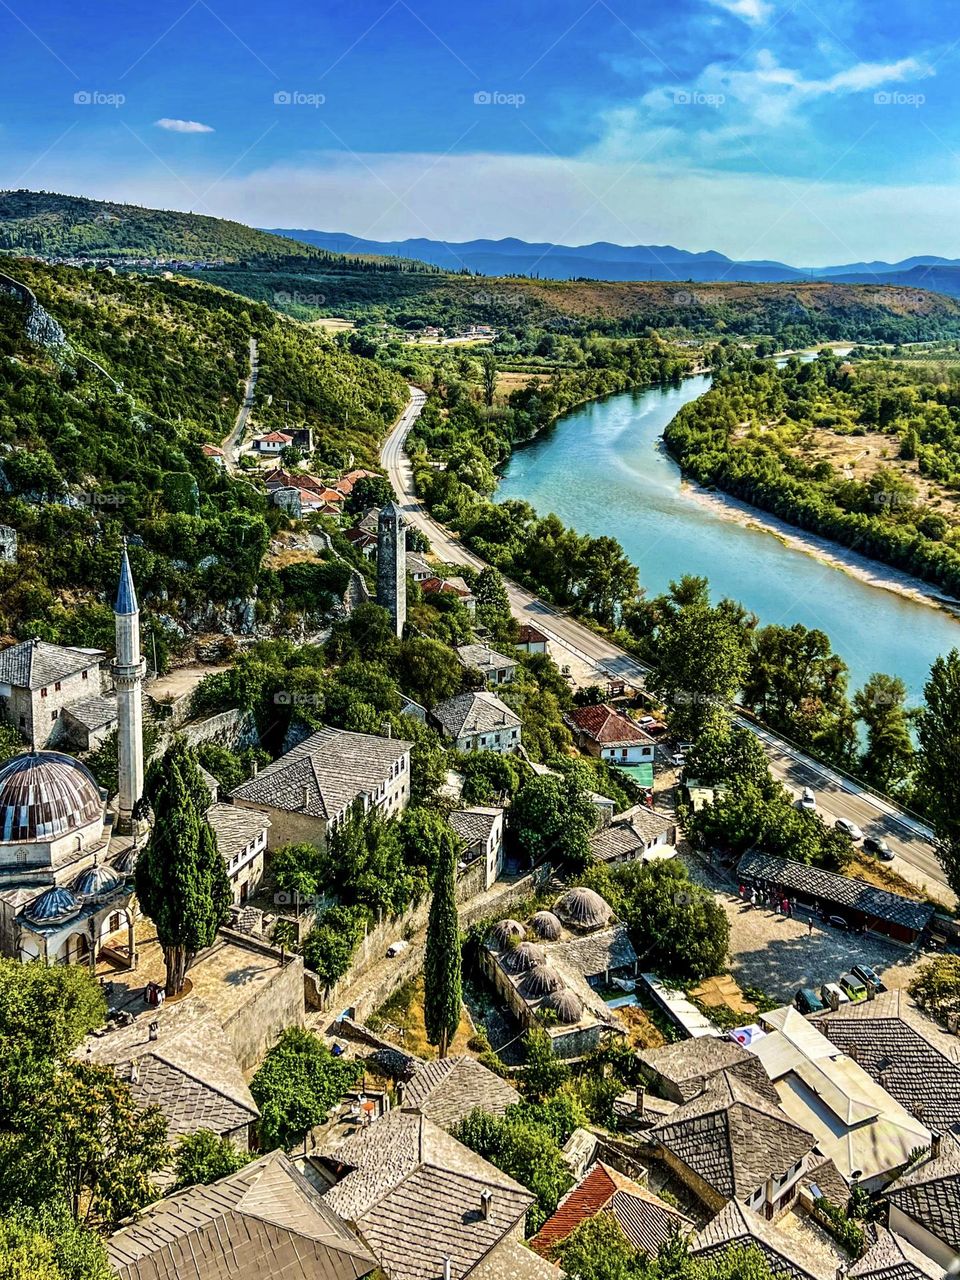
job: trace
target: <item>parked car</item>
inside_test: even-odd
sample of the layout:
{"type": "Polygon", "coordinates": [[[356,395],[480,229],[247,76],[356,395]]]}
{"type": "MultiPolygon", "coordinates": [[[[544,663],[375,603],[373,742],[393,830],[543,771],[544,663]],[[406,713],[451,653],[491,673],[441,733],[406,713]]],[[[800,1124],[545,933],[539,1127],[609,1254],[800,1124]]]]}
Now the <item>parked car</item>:
{"type": "Polygon", "coordinates": [[[835,822],[835,827],[846,834],[853,842],[857,842],[863,839],[863,833],[859,826],[849,819],[843,818],[838,818],[835,822]]]}
{"type": "Polygon", "coordinates": [[[883,861],[892,861],[895,855],[891,848],[883,838],[867,836],[864,840],[862,848],[866,852],[874,855],[883,861]]]}
{"type": "Polygon", "coordinates": [[[685,755],[681,752],[677,752],[670,758],[673,765],[681,769],[686,763],[685,755]]]}
{"type": "Polygon", "coordinates": [[[882,992],[886,990],[885,985],[880,977],[870,965],[863,963],[852,966],[851,973],[863,981],[868,987],[872,987],[875,992],[882,992]]]}
{"type": "Polygon", "coordinates": [[[799,802],[799,806],[803,809],[812,811],[817,809],[817,802],[816,797],[811,788],[805,787],[801,795],[799,802]]]}
{"type": "Polygon", "coordinates": [[[820,990],[820,996],[825,1006],[832,1008],[834,1004],[843,1005],[850,1002],[850,998],[840,986],[836,983],[824,983],[820,990]]]}
{"type": "Polygon", "coordinates": [[[858,1003],[867,999],[867,987],[863,980],[851,972],[840,975],[839,985],[853,1003],[858,1003]]]}
{"type": "Polygon", "coordinates": [[[801,1013],[805,1015],[821,1012],[826,1007],[813,988],[802,988],[797,991],[794,1002],[796,1009],[801,1013]]]}

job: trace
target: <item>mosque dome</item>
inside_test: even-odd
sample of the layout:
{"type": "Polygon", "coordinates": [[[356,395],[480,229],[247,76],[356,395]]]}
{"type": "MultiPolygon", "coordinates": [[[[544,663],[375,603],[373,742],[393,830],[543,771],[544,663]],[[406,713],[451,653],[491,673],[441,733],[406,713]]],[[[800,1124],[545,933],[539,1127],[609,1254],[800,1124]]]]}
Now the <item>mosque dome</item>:
{"type": "Polygon", "coordinates": [[[512,951],[508,951],[502,959],[505,966],[512,972],[516,974],[522,974],[535,967],[545,963],[545,955],[543,949],[529,942],[523,942],[512,951]]]}
{"type": "Polygon", "coordinates": [[[562,923],[552,911],[542,910],[533,915],[529,923],[534,932],[543,940],[556,941],[562,936],[562,923]]]}
{"type": "Polygon", "coordinates": [[[602,897],[594,891],[585,887],[577,887],[566,892],[556,903],[554,908],[557,915],[575,928],[586,930],[602,928],[608,924],[612,916],[612,910],[602,897]]]}
{"type": "Polygon", "coordinates": [[[533,967],[527,973],[521,985],[521,993],[528,998],[535,999],[560,991],[564,986],[563,980],[557,972],[545,963],[533,967]]]}
{"type": "Polygon", "coordinates": [[[520,923],[512,919],[507,918],[499,921],[491,929],[491,940],[500,948],[504,948],[510,945],[513,940],[523,942],[526,937],[526,931],[520,923]]]}
{"type": "Polygon", "coordinates": [[[556,1012],[559,1022],[564,1025],[573,1025],[580,1021],[583,1013],[583,1003],[576,993],[568,989],[563,989],[548,994],[545,1003],[556,1012]]]}
{"type": "Polygon", "coordinates": [[[55,752],[32,752],[14,757],[0,768],[0,843],[47,842],[78,830],[103,817],[104,807],[99,787],[90,771],[79,761],[68,755],[55,752]]]}
{"type": "Polygon", "coordinates": [[[106,866],[96,864],[82,871],[74,881],[71,888],[73,894],[86,902],[97,902],[116,892],[121,886],[122,882],[116,871],[106,866]]]}
{"type": "Polygon", "coordinates": [[[82,905],[73,892],[62,886],[53,886],[45,891],[22,911],[27,920],[38,925],[53,925],[65,922],[80,913],[82,905]]]}
{"type": "Polygon", "coordinates": [[[133,877],[138,862],[139,848],[135,842],[121,852],[112,865],[113,870],[122,878],[129,879],[133,877]]]}

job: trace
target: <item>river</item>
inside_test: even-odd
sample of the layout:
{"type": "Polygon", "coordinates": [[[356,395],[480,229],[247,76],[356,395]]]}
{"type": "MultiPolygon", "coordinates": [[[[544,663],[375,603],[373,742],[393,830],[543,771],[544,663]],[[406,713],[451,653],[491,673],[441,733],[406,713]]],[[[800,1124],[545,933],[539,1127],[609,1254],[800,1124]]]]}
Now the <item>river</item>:
{"type": "Polygon", "coordinates": [[[617,395],[581,406],[558,421],[550,430],[512,454],[496,494],[497,500],[526,499],[540,514],[553,512],[566,524],[585,534],[615,536],[640,571],[641,582],[649,594],[659,594],[684,573],[708,577],[714,600],[726,595],[740,601],[764,623],[787,625],[797,622],[825,631],[850,670],[851,693],[877,670],[902,677],[913,705],[919,702],[933,660],[960,643],[960,623],[951,614],[860,580],[779,539],[774,533],[736,523],[693,494],[659,440],[663,431],[682,406],[700,396],[711,385],[708,375],[685,379],[681,385],[617,395]]]}

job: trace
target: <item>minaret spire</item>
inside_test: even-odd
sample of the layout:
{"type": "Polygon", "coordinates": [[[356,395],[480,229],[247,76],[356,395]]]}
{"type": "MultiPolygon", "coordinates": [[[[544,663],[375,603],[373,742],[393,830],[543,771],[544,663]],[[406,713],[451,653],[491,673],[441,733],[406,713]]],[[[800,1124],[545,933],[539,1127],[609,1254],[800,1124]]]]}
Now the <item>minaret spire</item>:
{"type": "Polygon", "coordinates": [[[126,538],[124,540],[117,594],[114,607],[116,632],[116,657],[112,667],[118,707],[118,738],[119,796],[118,831],[128,833],[135,830],[134,811],[143,794],[144,776],[142,698],[141,684],[145,673],[145,663],[140,650],[139,607],[130,566],[126,538]]]}
{"type": "Polygon", "coordinates": [[[377,603],[389,611],[395,632],[398,637],[402,637],[406,618],[406,526],[399,508],[392,500],[379,512],[378,525],[377,579],[377,603]]]}

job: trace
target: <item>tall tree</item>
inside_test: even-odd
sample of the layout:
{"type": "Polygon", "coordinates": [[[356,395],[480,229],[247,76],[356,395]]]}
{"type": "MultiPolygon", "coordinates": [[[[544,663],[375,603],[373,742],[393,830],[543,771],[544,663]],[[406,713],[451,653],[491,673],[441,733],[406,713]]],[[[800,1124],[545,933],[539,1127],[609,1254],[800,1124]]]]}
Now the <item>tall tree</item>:
{"type": "Polygon", "coordinates": [[[948,655],[937,658],[925,688],[925,704],[917,718],[917,729],[920,748],[919,756],[918,783],[927,811],[931,816],[938,841],[938,853],[951,887],[960,894],[960,722],[960,651],[953,649],[948,655]]]}
{"type": "Polygon", "coordinates": [[[656,691],[670,707],[672,729],[683,738],[696,738],[709,722],[713,712],[728,710],[736,696],[747,672],[747,635],[723,605],[713,608],[696,603],[679,607],[659,628],[656,641],[657,671],[654,681],[656,691]]]}
{"type": "Polygon", "coordinates": [[[907,691],[905,683],[899,678],[877,673],[870,677],[862,689],[854,695],[853,704],[857,716],[867,728],[867,746],[861,757],[861,767],[864,777],[876,787],[889,792],[909,780],[915,760],[915,752],[910,732],[906,703],[907,691]]]}
{"type": "Polygon", "coordinates": [[[445,1058],[460,1022],[462,1007],[462,967],[459,922],[455,895],[456,873],[455,859],[448,854],[440,862],[436,872],[428,921],[424,967],[425,994],[424,1015],[428,1042],[438,1047],[439,1058],[445,1058]]]}
{"type": "Polygon", "coordinates": [[[231,892],[224,860],[217,847],[216,838],[205,814],[210,801],[192,750],[181,740],[172,746],[149,781],[148,789],[154,814],[154,829],[136,867],[136,888],[141,907],[154,922],[166,965],[166,994],[171,997],[183,991],[189,969],[198,952],[213,944],[217,931],[227,918],[231,892]]]}
{"type": "Polygon", "coordinates": [[[497,363],[495,354],[491,348],[487,347],[483,352],[482,363],[482,374],[484,398],[484,403],[489,407],[493,406],[496,389],[497,373],[497,363]]]}

